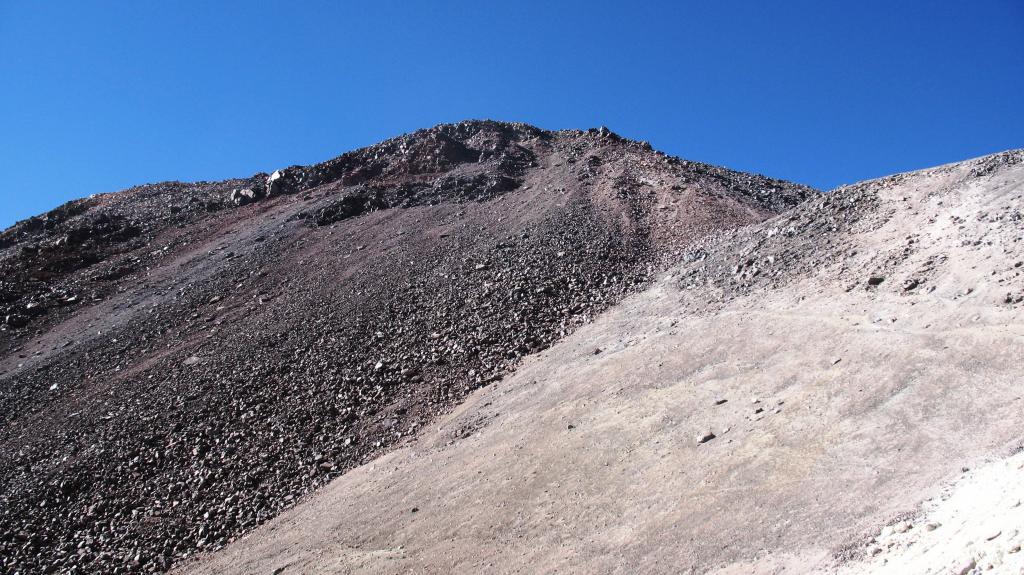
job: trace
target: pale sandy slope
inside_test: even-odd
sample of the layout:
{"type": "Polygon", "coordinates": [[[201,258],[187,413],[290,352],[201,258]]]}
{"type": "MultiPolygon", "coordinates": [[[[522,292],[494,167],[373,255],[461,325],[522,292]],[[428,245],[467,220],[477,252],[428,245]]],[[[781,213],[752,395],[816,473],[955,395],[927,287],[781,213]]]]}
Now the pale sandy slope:
{"type": "MultiPolygon", "coordinates": [[[[1020,152],[879,181],[864,187],[881,201],[880,211],[844,232],[837,251],[813,254],[814,243],[795,235],[785,253],[815,262],[802,273],[706,310],[704,289],[679,289],[690,263],[529,362],[511,377],[479,392],[454,413],[421,432],[415,442],[345,475],[293,509],[220,552],[178,568],[193,573],[743,573],[870,572],[914,559],[893,573],[949,572],[974,558],[978,572],[1003,548],[994,572],[1020,573],[1012,549],[1020,508],[1011,506],[1024,476],[1012,455],[1024,442],[1024,307],[1004,301],[1024,285],[1022,223],[1024,171],[1020,152]],[[970,499],[996,490],[965,488],[982,473],[1014,491],[991,505],[1006,512],[998,515],[970,499]],[[969,494],[941,509],[921,502],[952,493],[969,494]],[[883,526],[907,519],[913,527],[903,533],[879,535],[883,526]],[[908,277],[923,277],[925,284],[907,293],[901,288],[908,277]],[[864,282],[879,269],[887,279],[874,290],[864,282]],[[702,445],[696,439],[710,430],[717,436],[702,445]],[[942,523],[931,532],[922,527],[927,521],[942,523]],[[1003,533],[982,544],[993,529],[1003,533]]],[[[710,249],[709,263],[731,249],[753,261],[778,220],[748,233],[747,242],[710,249]]]]}

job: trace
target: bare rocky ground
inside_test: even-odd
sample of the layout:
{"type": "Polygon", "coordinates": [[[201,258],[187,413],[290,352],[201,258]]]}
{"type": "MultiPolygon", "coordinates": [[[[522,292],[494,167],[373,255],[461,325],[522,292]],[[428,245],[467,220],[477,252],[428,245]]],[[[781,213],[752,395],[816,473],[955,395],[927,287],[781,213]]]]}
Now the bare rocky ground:
{"type": "Polygon", "coordinates": [[[656,280],[544,351],[524,359],[514,374],[473,392],[457,409],[425,426],[414,440],[341,476],[293,508],[222,550],[178,565],[180,573],[977,573],[1022,573],[1020,561],[1024,380],[1024,151],[1015,151],[841,188],[759,224],[715,234],[683,250],[679,261],[656,280]]]}
{"type": "MultiPolygon", "coordinates": [[[[817,194],[802,186],[668,157],[641,143],[624,140],[606,130],[549,132],[523,125],[481,121],[437,126],[346,154],[326,163],[222,182],[163,183],[78,200],[0,233],[0,571],[8,573],[129,573],[163,571],[199,552],[217,550],[346,472],[404,444],[473,391],[516,370],[524,358],[549,347],[628,295],[642,290],[697,240],[719,231],[763,220],[817,194]]],[[[476,424],[471,422],[448,438],[464,446],[476,424]]],[[[540,396],[562,388],[533,387],[540,396]]]]}

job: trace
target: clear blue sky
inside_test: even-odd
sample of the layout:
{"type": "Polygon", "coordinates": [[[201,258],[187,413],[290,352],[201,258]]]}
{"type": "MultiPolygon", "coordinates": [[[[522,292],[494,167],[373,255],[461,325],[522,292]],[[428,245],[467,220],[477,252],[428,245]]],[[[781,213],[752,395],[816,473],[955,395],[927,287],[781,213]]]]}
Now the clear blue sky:
{"type": "Polygon", "coordinates": [[[470,118],[523,121],[550,129],[606,126],[671,154],[829,188],[843,183],[1024,146],[1024,1],[682,2],[519,1],[201,2],[0,1],[0,228],[79,196],[162,180],[214,180],[328,159],[350,149],[422,127],[470,118]]]}

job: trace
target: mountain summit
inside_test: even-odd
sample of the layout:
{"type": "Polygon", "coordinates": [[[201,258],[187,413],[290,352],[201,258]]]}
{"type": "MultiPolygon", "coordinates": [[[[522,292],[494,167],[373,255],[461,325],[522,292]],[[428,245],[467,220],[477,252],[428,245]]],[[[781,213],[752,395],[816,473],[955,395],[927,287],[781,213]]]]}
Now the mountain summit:
{"type": "Polygon", "coordinates": [[[380,573],[384,572],[705,573],[895,573],[1024,569],[1021,533],[1021,359],[1024,355],[1024,151],[1013,151],[842,187],[823,194],[804,186],[670,157],[606,130],[546,131],[523,124],[471,121],[420,130],[310,166],[294,166],[223,182],[153,184],[77,200],[0,233],[0,566],[9,573],[380,573]]]}
{"type": "MultiPolygon", "coordinates": [[[[765,220],[817,194],[805,186],[670,157],[604,129],[549,132],[522,124],[470,121],[413,132],[312,166],[295,166],[224,182],[154,184],[77,200],[0,233],[0,556],[6,569],[21,572],[113,573],[164,570],[199,551],[214,551],[277,514],[328,481],[416,437],[422,428],[478,388],[517,370],[524,357],[547,348],[651,281],[697,241],[713,233],[765,220]]],[[[474,432],[470,425],[452,432],[452,441],[474,432]]]]}
{"type": "Polygon", "coordinates": [[[658,278],[548,349],[529,358],[499,384],[476,390],[454,411],[436,418],[410,443],[345,475],[225,550],[182,564],[178,572],[202,575],[281,571],[299,573],[653,573],[902,575],[908,573],[1023,573],[1024,436],[1020,424],[1024,341],[1024,151],[1015,151],[842,187],[764,221],[698,239],[658,278]]]}

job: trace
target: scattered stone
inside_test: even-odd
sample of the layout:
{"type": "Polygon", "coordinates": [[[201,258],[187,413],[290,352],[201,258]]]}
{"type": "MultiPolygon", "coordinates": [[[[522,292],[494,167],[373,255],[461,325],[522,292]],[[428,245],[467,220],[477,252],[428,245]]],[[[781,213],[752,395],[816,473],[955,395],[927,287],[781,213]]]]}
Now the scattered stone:
{"type": "Polygon", "coordinates": [[[968,575],[977,565],[975,558],[969,557],[964,559],[955,567],[953,571],[955,575],[968,575]]]}
{"type": "Polygon", "coordinates": [[[879,276],[875,275],[868,278],[867,283],[870,286],[877,286],[884,282],[885,278],[883,276],[879,276]]]}
{"type": "Polygon", "coordinates": [[[284,173],[280,170],[275,170],[268,178],[266,181],[266,196],[273,196],[279,194],[284,193],[284,173]]]}
{"type": "Polygon", "coordinates": [[[5,324],[10,327],[17,328],[23,327],[28,324],[28,319],[26,316],[18,314],[8,314],[5,318],[5,324]]]}
{"type": "Polygon", "coordinates": [[[230,194],[229,198],[234,204],[239,206],[248,204],[256,200],[257,196],[255,191],[249,188],[234,189],[230,194]]]}
{"type": "Polygon", "coordinates": [[[702,444],[710,441],[716,438],[716,436],[713,432],[709,431],[698,436],[697,441],[697,445],[702,444]]]}

